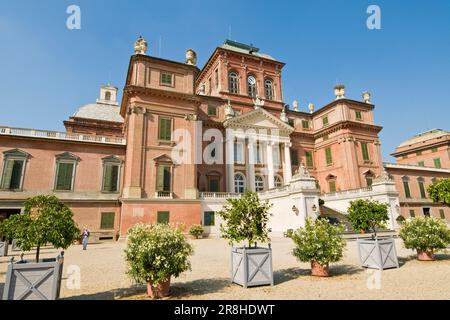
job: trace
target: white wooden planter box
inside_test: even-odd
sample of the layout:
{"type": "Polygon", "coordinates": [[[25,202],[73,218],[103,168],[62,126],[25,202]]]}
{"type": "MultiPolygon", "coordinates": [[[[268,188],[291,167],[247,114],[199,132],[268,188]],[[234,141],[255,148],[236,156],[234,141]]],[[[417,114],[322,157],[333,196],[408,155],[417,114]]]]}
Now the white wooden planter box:
{"type": "Polygon", "coordinates": [[[262,247],[250,248],[245,247],[243,248],[232,248],[231,255],[231,281],[240,285],[246,288],[250,286],[267,285],[273,285],[273,279],[272,256],[271,248],[260,248],[262,247]]]}
{"type": "Polygon", "coordinates": [[[395,245],[394,239],[358,239],[357,241],[360,260],[362,266],[364,267],[381,270],[391,268],[399,268],[399,265],[395,245]]]}
{"type": "Polygon", "coordinates": [[[8,254],[8,241],[3,241],[1,242],[0,243],[0,257],[3,256],[7,256],[8,254]]]}
{"type": "Polygon", "coordinates": [[[37,263],[24,260],[14,263],[12,258],[8,266],[3,296],[3,300],[54,300],[59,299],[64,257],[62,252],[56,259],[42,259],[42,261],[37,263]]]}

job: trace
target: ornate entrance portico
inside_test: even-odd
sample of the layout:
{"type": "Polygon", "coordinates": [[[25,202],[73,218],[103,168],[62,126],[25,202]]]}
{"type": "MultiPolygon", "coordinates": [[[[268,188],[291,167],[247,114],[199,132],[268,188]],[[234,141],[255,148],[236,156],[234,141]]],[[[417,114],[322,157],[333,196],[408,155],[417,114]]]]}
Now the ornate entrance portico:
{"type": "Polygon", "coordinates": [[[251,191],[255,191],[255,178],[257,174],[264,177],[264,189],[271,189],[275,188],[275,178],[278,170],[282,165],[282,172],[284,184],[289,184],[292,176],[291,168],[290,149],[291,144],[290,135],[294,130],[291,126],[279,119],[262,108],[257,108],[255,110],[236,117],[230,118],[223,123],[226,130],[226,162],[227,192],[240,192],[235,187],[235,174],[239,173],[245,175],[245,184],[247,189],[251,191]]]}

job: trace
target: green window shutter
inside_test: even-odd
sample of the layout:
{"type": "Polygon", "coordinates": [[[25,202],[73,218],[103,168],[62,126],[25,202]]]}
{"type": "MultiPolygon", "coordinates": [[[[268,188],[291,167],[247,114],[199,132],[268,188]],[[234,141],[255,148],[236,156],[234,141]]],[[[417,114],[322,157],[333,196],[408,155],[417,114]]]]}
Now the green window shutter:
{"type": "Polygon", "coordinates": [[[159,139],[161,140],[170,141],[171,139],[171,119],[161,118],[160,117],[159,126],[159,139]]]}
{"type": "Polygon", "coordinates": [[[157,223],[162,224],[168,224],[170,219],[170,212],[168,211],[158,211],[157,214],[157,223]]]}
{"type": "Polygon", "coordinates": [[[336,185],[335,180],[329,180],[329,186],[330,192],[336,192],[336,185]]]}
{"type": "Polygon", "coordinates": [[[163,191],[171,191],[171,176],[170,167],[166,166],[164,168],[164,186],[163,191]]]}
{"type": "Polygon", "coordinates": [[[298,153],[296,149],[290,149],[291,165],[297,165],[299,164],[298,157],[298,153]]]}
{"type": "Polygon", "coordinates": [[[58,172],[57,177],[56,190],[66,191],[70,191],[72,188],[72,179],[74,164],[72,163],[61,163],[61,161],[58,165],[58,172]]]}
{"type": "Polygon", "coordinates": [[[157,168],[157,188],[156,186],[157,191],[164,191],[164,166],[159,165],[157,168]]]}
{"type": "Polygon", "coordinates": [[[219,192],[219,182],[218,178],[210,178],[209,185],[209,191],[212,192],[219,192]]]}
{"type": "Polygon", "coordinates": [[[441,219],[445,219],[445,216],[444,209],[439,209],[440,217],[441,219]]]}
{"type": "Polygon", "coordinates": [[[329,121],[328,123],[328,116],[326,116],[322,118],[323,126],[324,126],[328,125],[329,121]]]}
{"type": "Polygon", "coordinates": [[[19,189],[20,189],[21,185],[22,172],[23,166],[23,161],[19,160],[15,160],[14,162],[12,174],[11,178],[10,189],[14,190],[19,189]]]}
{"type": "Polygon", "coordinates": [[[302,120],[302,128],[305,129],[309,129],[309,121],[306,120],[302,120]]]}
{"type": "Polygon", "coordinates": [[[327,165],[331,165],[333,161],[332,160],[332,156],[331,149],[332,148],[328,147],[325,149],[326,155],[326,163],[327,165]]]}
{"type": "Polygon", "coordinates": [[[308,151],[305,152],[306,160],[306,164],[308,168],[312,168],[314,166],[313,161],[312,152],[308,151]]]}
{"type": "Polygon", "coordinates": [[[357,120],[361,120],[362,119],[361,112],[361,111],[355,111],[356,118],[357,120]]]}
{"type": "Polygon", "coordinates": [[[114,223],[115,213],[113,212],[102,212],[101,215],[101,222],[100,229],[114,229],[114,223]]]}
{"type": "Polygon", "coordinates": [[[435,168],[441,168],[441,163],[440,158],[435,158],[434,160],[433,158],[435,168]]]}
{"type": "Polygon", "coordinates": [[[205,212],[204,213],[204,226],[214,226],[215,224],[215,212],[213,211],[207,211],[205,212]]]}
{"type": "Polygon", "coordinates": [[[415,217],[415,211],[413,210],[408,211],[410,212],[410,217],[413,218],[415,217]]]}
{"type": "Polygon", "coordinates": [[[403,184],[405,193],[405,197],[407,198],[411,198],[410,190],[409,187],[409,183],[406,181],[404,181],[403,184]]]}
{"type": "Polygon", "coordinates": [[[369,155],[367,143],[361,143],[362,152],[363,160],[365,161],[369,161],[370,159],[369,160],[369,155]]]}
{"type": "Polygon", "coordinates": [[[421,197],[422,198],[426,198],[426,194],[424,186],[424,183],[423,182],[419,182],[419,186],[421,197]]]}
{"type": "Polygon", "coordinates": [[[425,166],[424,161],[420,161],[419,163],[418,161],[418,166],[424,167],[425,166]]]}
{"type": "Polygon", "coordinates": [[[118,165],[110,164],[105,164],[104,178],[103,185],[103,191],[110,192],[116,192],[118,189],[118,175],[119,167],[118,165]]]}
{"type": "Polygon", "coordinates": [[[5,163],[5,167],[3,171],[2,183],[1,188],[4,189],[10,189],[11,183],[12,173],[13,175],[14,160],[6,160],[5,163]]]}

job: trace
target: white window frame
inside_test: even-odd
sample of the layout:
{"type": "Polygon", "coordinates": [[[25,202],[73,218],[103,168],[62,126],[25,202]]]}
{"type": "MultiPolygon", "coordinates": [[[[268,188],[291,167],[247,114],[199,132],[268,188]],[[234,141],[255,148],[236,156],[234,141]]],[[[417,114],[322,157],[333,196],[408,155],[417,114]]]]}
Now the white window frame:
{"type": "Polygon", "coordinates": [[[236,173],[234,176],[234,189],[235,193],[243,193],[245,192],[246,180],[245,176],[241,173],[236,173]],[[240,177],[243,179],[238,179],[238,177],[240,177]],[[242,192],[240,191],[241,189],[242,191],[242,192]]]}

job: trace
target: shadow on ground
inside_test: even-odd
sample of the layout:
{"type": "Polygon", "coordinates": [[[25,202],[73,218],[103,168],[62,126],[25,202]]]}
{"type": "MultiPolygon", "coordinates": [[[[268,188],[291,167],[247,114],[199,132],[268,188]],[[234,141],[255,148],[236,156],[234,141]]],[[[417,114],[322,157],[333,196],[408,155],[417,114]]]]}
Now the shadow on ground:
{"type": "MultiPolygon", "coordinates": [[[[171,284],[171,294],[170,299],[181,299],[192,296],[196,296],[220,292],[222,289],[232,285],[228,279],[222,279],[202,279],[186,282],[171,284]]],[[[69,300],[100,300],[129,299],[149,299],[146,295],[146,286],[142,285],[127,288],[123,288],[109,291],[91,294],[68,297],[62,299],[69,300]]]]}
{"type": "MultiPolygon", "coordinates": [[[[299,278],[300,277],[304,276],[308,277],[311,276],[311,269],[291,268],[287,268],[289,269],[284,269],[278,270],[274,272],[274,285],[276,285],[299,278]]],[[[330,274],[333,278],[333,276],[349,275],[356,274],[360,273],[364,271],[364,269],[350,265],[331,265],[330,268],[330,274]]]]}

